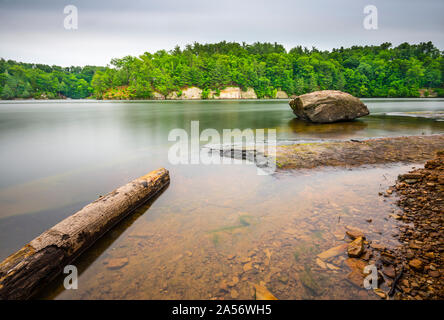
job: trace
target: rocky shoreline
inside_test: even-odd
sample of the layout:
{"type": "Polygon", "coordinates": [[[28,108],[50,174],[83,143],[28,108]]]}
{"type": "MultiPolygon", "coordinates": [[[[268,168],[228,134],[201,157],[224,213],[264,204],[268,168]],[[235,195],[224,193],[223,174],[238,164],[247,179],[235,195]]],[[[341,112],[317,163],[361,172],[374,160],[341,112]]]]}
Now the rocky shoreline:
{"type": "MultiPolygon", "coordinates": [[[[370,274],[363,271],[366,266],[376,266],[378,287],[371,290],[382,299],[409,300],[444,300],[444,224],[444,150],[437,152],[436,157],[432,160],[427,161],[424,167],[399,176],[396,184],[379,195],[386,197],[394,195],[400,195],[396,203],[400,210],[398,214],[390,214],[391,218],[403,222],[399,227],[399,234],[393,235],[399,240],[400,245],[394,248],[389,248],[366,237],[365,231],[359,229],[352,226],[345,226],[345,232],[348,238],[347,242],[327,250],[317,255],[316,264],[324,270],[334,270],[331,264],[333,258],[346,253],[348,257],[345,262],[349,272],[346,276],[346,280],[357,287],[363,288],[365,279],[370,274]]],[[[367,223],[372,223],[372,219],[368,219],[367,223]]],[[[342,233],[338,234],[342,238],[342,233]]]]}
{"type": "Polygon", "coordinates": [[[444,299],[444,178],[444,150],[438,152],[435,158],[426,162],[424,168],[414,170],[407,174],[400,175],[395,186],[388,190],[388,194],[395,193],[400,196],[397,203],[404,213],[393,217],[407,224],[400,227],[399,239],[402,244],[400,248],[393,252],[397,263],[393,266],[398,272],[403,268],[403,274],[400,278],[397,288],[399,290],[398,299],[444,299]]]}
{"type": "Polygon", "coordinates": [[[420,162],[432,158],[436,151],[444,149],[444,135],[393,137],[362,140],[338,141],[332,141],[308,143],[301,143],[290,145],[282,145],[276,147],[276,162],[278,170],[299,169],[307,169],[330,166],[333,167],[349,167],[399,162],[406,163],[420,162]]]}

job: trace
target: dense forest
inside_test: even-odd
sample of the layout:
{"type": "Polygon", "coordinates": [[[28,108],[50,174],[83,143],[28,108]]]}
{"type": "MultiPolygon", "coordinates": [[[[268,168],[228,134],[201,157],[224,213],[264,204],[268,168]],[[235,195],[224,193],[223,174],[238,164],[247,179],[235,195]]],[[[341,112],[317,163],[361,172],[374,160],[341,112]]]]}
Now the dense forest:
{"type": "Polygon", "coordinates": [[[104,71],[106,67],[95,67],[91,66],[79,67],[68,67],[64,68],[57,66],[51,66],[40,64],[36,64],[17,62],[10,60],[6,61],[0,58],[0,97],[3,99],[25,98],[48,99],[63,98],[67,97],[75,99],[86,98],[92,95],[93,89],[91,86],[92,79],[95,73],[100,70],[104,71]]]}
{"type": "Polygon", "coordinates": [[[345,91],[360,97],[418,97],[420,88],[432,88],[440,96],[444,96],[444,54],[430,42],[413,45],[405,43],[393,48],[391,43],[384,43],[378,46],[356,46],[325,51],[296,47],[287,52],[282,45],[267,43],[242,44],[224,41],[216,44],[198,44],[188,45],[182,50],[179,46],[170,51],[162,50],[152,54],[147,52],[138,57],[127,56],[120,59],[113,59],[109,67],[73,67],[65,68],[0,60],[0,94],[2,99],[23,98],[56,98],[60,97],[83,98],[90,96],[96,98],[147,99],[152,97],[155,92],[165,95],[173,91],[180,93],[183,88],[194,86],[203,89],[202,97],[206,98],[211,90],[217,91],[228,86],[238,86],[244,89],[253,88],[258,98],[275,97],[277,90],[283,90],[289,95],[296,95],[317,90],[334,89],[345,91]]]}

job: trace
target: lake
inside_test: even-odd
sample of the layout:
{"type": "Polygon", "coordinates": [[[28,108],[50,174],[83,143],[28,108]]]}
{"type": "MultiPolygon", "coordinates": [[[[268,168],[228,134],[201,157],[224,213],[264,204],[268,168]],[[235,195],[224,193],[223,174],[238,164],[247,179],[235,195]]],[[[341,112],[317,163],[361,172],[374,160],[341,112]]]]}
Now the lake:
{"type": "Polygon", "coordinates": [[[5,258],[44,231],[90,202],[135,178],[160,167],[170,170],[171,184],[158,198],[150,202],[126,219],[91,248],[75,263],[80,271],[79,290],[64,290],[58,278],[41,297],[62,299],[253,299],[251,283],[263,284],[280,299],[376,299],[374,294],[355,288],[344,280],[347,273],[343,267],[344,257],[338,257],[334,267],[327,273],[314,263],[316,254],[341,243],[339,234],[345,224],[364,229],[370,240],[389,246],[396,246],[396,222],[388,216],[398,210],[393,199],[380,197],[378,193],[393,185],[399,173],[408,171],[413,165],[397,164],[352,169],[325,168],[284,172],[262,176],[258,174],[254,165],[171,165],[168,160],[168,150],[175,143],[167,140],[171,129],[182,128],[189,131],[191,121],[199,120],[200,129],[213,128],[222,134],[223,129],[276,129],[278,141],[343,139],[444,133],[444,122],[441,117],[444,110],[444,99],[363,99],[370,109],[371,115],[352,122],[321,125],[309,124],[296,120],[286,100],[234,101],[50,101],[24,101],[0,102],[0,260],[5,258]],[[119,268],[109,268],[110,262],[120,262],[119,268]],[[306,283],[317,283],[313,289],[306,283]]]}

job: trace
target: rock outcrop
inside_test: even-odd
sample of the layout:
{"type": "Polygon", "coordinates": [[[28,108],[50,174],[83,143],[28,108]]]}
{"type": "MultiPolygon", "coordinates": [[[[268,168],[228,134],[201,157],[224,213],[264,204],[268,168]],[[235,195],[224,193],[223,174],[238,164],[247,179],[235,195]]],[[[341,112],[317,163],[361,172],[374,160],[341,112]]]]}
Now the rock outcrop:
{"type": "Polygon", "coordinates": [[[167,99],[172,100],[197,100],[202,98],[202,89],[195,87],[188,87],[190,88],[183,89],[180,93],[176,92],[175,91],[168,94],[167,99]]]}
{"type": "Polygon", "coordinates": [[[165,96],[158,92],[153,92],[153,99],[156,100],[165,100],[165,96]]]}
{"type": "Polygon", "coordinates": [[[245,91],[241,91],[241,99],[257,99],[257,96],[253,88],[249,88],[245,91]]]}
{"type": "Polygon", "coordinates": [[[276,99],[288,99],[288,96],[286,92],[281,90],[278,90],[276,94],[276,99]]]}
{"type": "Polygon", "coordinates": [[[365,104],[357,98],[347,93],[334,90],[323,90],[301,95],[290,101],[290,105],[295,115],[300,119],[318,123],[327,123],[352,120],[369,114],[369,110],[365,104]]]}

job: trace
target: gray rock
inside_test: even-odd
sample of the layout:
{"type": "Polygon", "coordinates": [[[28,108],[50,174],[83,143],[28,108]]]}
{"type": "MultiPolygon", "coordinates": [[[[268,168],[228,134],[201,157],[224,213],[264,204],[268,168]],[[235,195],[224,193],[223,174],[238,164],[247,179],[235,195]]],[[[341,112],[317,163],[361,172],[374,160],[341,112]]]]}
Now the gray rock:
{"type": "Polygon", "coordinates": [[[366,105],[357,98],[347,93],[334,90],[323,90],[301,95],[290,101],[290,106],[297,117],[301,119],[317,123],[328,123],[340,121],[345,121],[368,115],[369,111],[366,105]]]}

